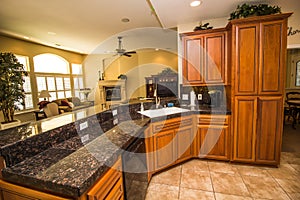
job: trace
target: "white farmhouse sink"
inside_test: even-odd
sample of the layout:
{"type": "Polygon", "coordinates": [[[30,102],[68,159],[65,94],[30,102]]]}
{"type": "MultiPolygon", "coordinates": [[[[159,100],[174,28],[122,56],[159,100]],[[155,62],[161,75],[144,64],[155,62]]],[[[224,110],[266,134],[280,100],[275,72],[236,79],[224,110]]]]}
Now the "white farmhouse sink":
{"type": "Polygon", "coordinates": [[[148,117],[153,118],[162,116],[166,116],[168,115],[180,113],[187,112],[190,110],[176,107],[167,107],[165,108],[156,109],[152,110],[139,111],[137,112],[148,117]]]}

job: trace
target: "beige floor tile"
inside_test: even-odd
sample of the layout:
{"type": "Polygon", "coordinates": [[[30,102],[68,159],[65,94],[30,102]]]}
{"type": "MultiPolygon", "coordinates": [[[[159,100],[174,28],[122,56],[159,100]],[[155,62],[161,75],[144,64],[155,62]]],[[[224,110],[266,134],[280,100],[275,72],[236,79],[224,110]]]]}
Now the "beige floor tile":
{"type": "Polygon", "coordinates": [[[276,180],[285,191],[289,193],[300,193],[300,178],[296,180],[286,179],[276,179],[276,180]]]}
{"type": "Polygon", "coordinates": [[[209,192],[200,190],[197,190],[186,188],[181,187],[180,189],[180,193],[179,198],[181,200],[215,200],[213,192],[209,192]]]}
{"type": "Polygon", "coordinates": [[[289,197],[287,195],[279,185],[273,178],[267,177],[244,176],[243,176],[243,179],[253,198],[258,198],[265,199],[263,198],[270,199],[279,199],[277,200],[284,199],[289,199],[289,197]]]}
{"type": "Polygon", "coordinates": [[[252,198],[250,197],[241,196],[233,195],[223,194],[219,193],[215,193],[216,200],[252,200],[252,198]]]}
{"type": "Polygon", "coordinates": [[[214,172],[218,172],[225,173],[234,174],[238,173],[235,167],[232,167],[234,166],[230,164],[225,162],[208,161],[209,170],[214,172]]]}
{"type": "Polygon", "coordinates": [[[169,185],[154,183],[151,182],[149,185],[146,196],[146,200],[154,200],[163,199],[170,200],[174,200],[178,199],[179,193],[179,187],[169,185]]]}
{"type": "Polygon", "coordinates": [[[300,173],[295,170],[290,164],[282,164],[277,168],[264,168],[267,169],[268,173],[272,175],[272,177],[279,179],[299,179],[299,175],[300,173]]]}
{"type": "Polygon", "coordinates": [[[177,171],[167,171],[160,173],[153,176],[151,182],[170,185],[176,186],[179,186],[180,182],[181,174],[176,172],[177,171]]]}
{"type": "Polygon", "coordinates": [[[240,175],[236,174],[219,173],[215,172],[211,172],[211,175],[213,187],[215,192],[220,193],[227,194],[245,196],[249,196],[250,198],[250,195],[240,175]]]}
{"type": "Polygon", "coordinates": [[[180,187],[184,187],[186,188],[203,190],[208,191],[213,191],[211,180],[209,172],[195,171],[190,171],[192,172],[184,173],[182,174],[180,187]]]}
{"type": "Polygon", "coordinates": [[[233,166],[236,168],[240,175],[245,176],[250,176],[267,177],[271,177],[271,176],[266,169],[260,167],[250,166],[238,165],[233,166]]]}
{"type": "Polygon", "coordinates": [[[192,160],[191,160],[187,162],[182,165],[182,173],[184,173],[190,171],[209,171],[208,166],[208,164],[206,160],[194,159],[192,160]]]}
{"type": "Polygon", "coordinates": [[[299,200],[300,198],[300,193],[288,193],[289,197],[293,200],[299,200]]]}
{"type": "Polygon", "coordinates": [[[300,165],[298,164],[291,164],[289,165],[299,173],[300,171],[300,165]]]}

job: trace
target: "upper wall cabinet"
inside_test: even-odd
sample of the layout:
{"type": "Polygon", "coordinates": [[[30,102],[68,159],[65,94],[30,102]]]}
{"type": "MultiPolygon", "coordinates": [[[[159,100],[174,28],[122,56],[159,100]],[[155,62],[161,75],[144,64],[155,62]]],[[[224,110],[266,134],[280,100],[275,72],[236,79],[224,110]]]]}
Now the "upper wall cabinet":
{"type": "Polygon", "coordinates": [[[270,15],[263,18],[252,18],[252,20],[244,19],[233,20],[229,23],[232,25],[232,41],[233,39],[232,48],[232,55],[233,73],[235,89],[235,95],[278,95],[283,93],[284,89],[284,81],[285,76],[284,72],[284,68],[286,60],[286,45],[287,30],[286,19],[291,13],[278,15],[270,15]]]}
{"type": "Polygon", "coordinates": [[[183,43],[183,76],[183,85],[213,85],[228,84],[227,68],[228,64],[228,55],[227,57],[228,49],[228,33],[223,27],[222,29],[218,29],[199,31],[187,33],[182,33],[181,35],[183,43]]]}

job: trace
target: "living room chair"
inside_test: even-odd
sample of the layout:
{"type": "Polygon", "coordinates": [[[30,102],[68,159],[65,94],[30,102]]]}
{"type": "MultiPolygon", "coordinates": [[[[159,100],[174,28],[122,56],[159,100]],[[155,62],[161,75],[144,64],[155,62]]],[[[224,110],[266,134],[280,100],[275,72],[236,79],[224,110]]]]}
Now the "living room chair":
{"type": "Polygon", "coordinates": [[[48,117],[55,116],[60,114],[58,105],[54,102],[50,102],[52,103],[48,103],[43,109],[45,113],[46,117],[48,117]]]}

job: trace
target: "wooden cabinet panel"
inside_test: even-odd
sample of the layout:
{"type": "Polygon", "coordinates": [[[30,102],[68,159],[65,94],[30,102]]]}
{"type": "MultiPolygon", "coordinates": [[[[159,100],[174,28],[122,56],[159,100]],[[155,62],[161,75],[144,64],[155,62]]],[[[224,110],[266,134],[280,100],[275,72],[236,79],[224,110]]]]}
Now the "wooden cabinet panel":
{"type": "Polygon", "coordinates": [[[258,117],[259,121],[257,125],[257,131],[256,144],[257,142],[256,149],[256,162],[269,163],[279,163],[280,154],[281,146],[281,134],[283,130],[282,124],[283,120],[282,115],[283,99],[280,95],[280,97],[258,97],[258,111],[259,115],[258,117]]]}
{"type": "Polygon", "coordinates": [[[185,80],[184,81],[191,84],[196,83],[203,83],[203,54],[202,56],[203,48],[203,38],[199,37],[201,38],[190,38],[186,40],[185,41],[185,54],[183,68],[183,73],[185,80]]]}
{"type": "Polygon", "coordinates": [[[182,162],[180,161],[186,160],[192,157],[194,153],[193,152],[193,145],[194,137],[193,130],[192,126],[188,127],[187,127],[179,129],[176,132],[175,130],[177,142],[176,140],[177,148],[177,162],[182,162]]]}
{"type": "Polygon", "coordinates": [[[229,132],[229,128],[228,126],[206,125],[201,125],[199,126],[198,127],[198,132],[199,136],[198,140],[200,148],[199,155],[197,155],[201,158],[208,158],[217,159],[228,160],[230,159],[229,155],[230,143],[229,132]]]}
{"type": "Polygon", "coordinates": [[[283,65],[285,62],[285,53],[283,52],[285,48],[282,37],[286,34],[282,32],[286,32],[286,28],[282,22],[283,21],[277,21],[273,22],[266,22],[260,24],[260,62],[259,93],[260,95],[267,94],[282,94],[284,89],[284,73],[283,65]]]}
{"type": "Polygon", "coordinates": [[[186,33],[182,33],[184,54],[183,55],[183,70],[182,68],[184,78],[183,83],[187,85],[206,85],[210,84],[214,85],[219,84],[228,84],[227,68],[228,60],[227,56],[228,46],[228,34],[226,29],[222,28],[223,29],[218,29],[195,32],[186,33]]]}
{"type": "Polygon", "coordinates": [[[234,130],[233,134],[234,138],[233,155],[233,160],[251,162],[255,161],[255,141],[256,135],[257,101],[257,97],[248,96],[246,97],[235,97],[235,101],[234,130]]]}
{"type": "Polygon", "coordinates": [[[158,170],[168,166],[174,164],[176,160],[176,153],[174,135],[174,130],[171,130],[167,131],[163,131],[158,133],[154,136],[154,140],[155,160],[155,170],[158,170]]]}
{"type": "Polygon", "coordinates": [[[207,84],[212,83],[221,83],[226,82],[225,69],[225,52],[226,46],[225,42],[226,34],[224,31],[223,33],[221,33],[210,35],[205,37],[205,50],[204,54],[205,56],[205,67],[204,71],[205,77],[205,81],[207,84]]]}
{"type": "Polygon", "coordinates": [[[252,25],[246,24],[248,25],[241,25],[235,26],[235,33],[233,49],[234,53],[233,61],[235,68],[235,95],[253,95],[257,93],[258,81],[258,53],[259,31],[259,24],[250,24],[252,25]]]}

